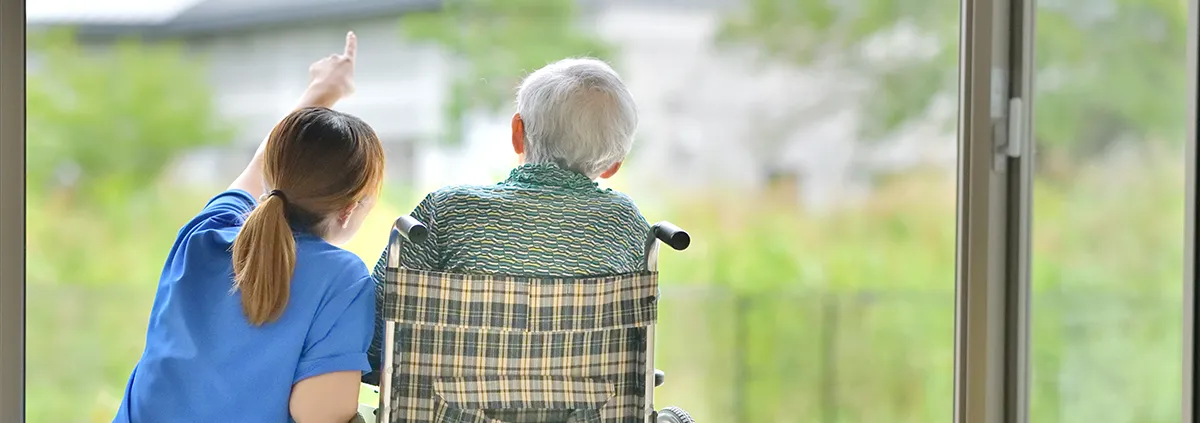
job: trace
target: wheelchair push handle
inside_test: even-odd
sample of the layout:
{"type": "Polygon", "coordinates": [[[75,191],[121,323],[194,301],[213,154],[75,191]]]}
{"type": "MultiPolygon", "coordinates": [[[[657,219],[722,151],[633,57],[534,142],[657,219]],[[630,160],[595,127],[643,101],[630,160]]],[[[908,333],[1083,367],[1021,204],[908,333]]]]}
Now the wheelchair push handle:
{"type": "Polygon", "coordinates": [[[396,219],[393,226],[393,230],[397,232],[411,243],[418,244],[425,242],[429,235],[429,230],[425,225],[409,215],[402,215],[396,219]]]}
{"type": "Polygon", "coordinates": [[[690,235],[679,227],[669,222],[663,221],[653,225],[652,230],[656,238],[676,250],[681,251],[686,249],[690,244],[690,235]]]}

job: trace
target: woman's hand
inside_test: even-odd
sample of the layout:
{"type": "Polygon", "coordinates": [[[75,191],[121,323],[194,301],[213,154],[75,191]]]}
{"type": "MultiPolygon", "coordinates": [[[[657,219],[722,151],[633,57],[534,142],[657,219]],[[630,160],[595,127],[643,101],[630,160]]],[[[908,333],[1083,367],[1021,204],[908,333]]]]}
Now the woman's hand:
{"type": "Polygon", "coordinates": [[[348,32],[343,53],[330,55],[313,63],[309,68],[310,78],[310,84],[300,102],[300,107],[318,106],[323,107],[332,107],[337,101],[352,94],[354,90],[354,82],[353,78],[355,61],[357,50],[357,38],[353,32],[348,32]]]}

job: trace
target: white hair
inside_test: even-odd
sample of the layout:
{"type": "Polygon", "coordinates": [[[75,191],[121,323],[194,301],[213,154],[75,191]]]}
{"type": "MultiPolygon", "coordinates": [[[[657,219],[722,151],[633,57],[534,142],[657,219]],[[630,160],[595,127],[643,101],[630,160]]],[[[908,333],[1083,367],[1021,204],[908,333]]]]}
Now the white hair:
{"type": "Polygon", "coordinates": [[[631,149],[637,125],[637,109],[632,97],[617,73],[605,62],[591,58],[572,58],[558,61],[536,70],[522,81],[517,93],[516,108],[524,125],[525,137],[525,160],[529,163],[554,163],[593,178],[597,177],[614,164],[623,160],[631,149]]]}

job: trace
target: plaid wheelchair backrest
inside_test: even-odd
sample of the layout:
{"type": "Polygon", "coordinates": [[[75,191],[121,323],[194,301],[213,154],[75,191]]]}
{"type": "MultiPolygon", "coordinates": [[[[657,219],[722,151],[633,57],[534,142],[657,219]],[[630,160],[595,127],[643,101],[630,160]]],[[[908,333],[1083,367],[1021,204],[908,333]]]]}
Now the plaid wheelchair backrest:
{"type": "Polygon", "coordinates": [[[536,278],[442,273],[391,267],[386,271],[382,316],[396,324],[391,359],[391,421],[408,423],[643,422],[646,410],[646,330],[657,318],[657,274],[652,272],[593,278],[536,278]]]}

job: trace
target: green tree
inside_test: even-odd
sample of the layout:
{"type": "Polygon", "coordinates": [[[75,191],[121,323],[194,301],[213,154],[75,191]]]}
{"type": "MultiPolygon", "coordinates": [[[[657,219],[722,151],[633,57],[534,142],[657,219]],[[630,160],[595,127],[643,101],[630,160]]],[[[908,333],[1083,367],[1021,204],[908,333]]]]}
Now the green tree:
{"type": "Polygon", "coordinates": [[[232,140],[232,127],[217,116],[202,60],[186,55],[177,43],[144,43],[131,39],[103,45],[81,45],[72,30],[59,28],[29,34],[29,68],[27,83],[27,181],[29,190],[27,252],[30,309],[28,317],[30,336],[27,410],[30,421],[82,422],[111,420],[131,369],[141,351],[147,314],[163,257],[170,248],[175,232],[204,203],[186,189],[172,189],[161,197],[157,182],[173,158],[199,146],[224,144],[232,140]],[[76,169],[73,180],[61,181],[62,169],[76,169]]]}
{"type": "Polygon", "coordinates": [[[524,75],[550,62],[567,57],[586,56],[610,59],[612,48],[578,25],[579,8],[574,0],[446,0],[440,10],[408,14],[400,20],[403,35],[413,40],[432,42],[444,48],[458,60],[447,106],[446,140],[450,143],[461,142],[464,115],[472,111],[495,111],[512,100],[515,87],[524,75]]]}
{"type": "Polygon", "coordinates": [[[81,48],[72,30],[54,29],[31,35],[29,45],[32,66],[27,79],[28,181],[31,192],[37,193],[55,188],[64,168],[78,171],[69,185],[82,201],[94,204],[145,192],[153,185],[170,161],[184,152],[201,146],[225,144],[232,140],[232,127],[218,117],[213,102],[212,90],[205,78],[205,67],[198,59],[184,55],[178,43],[147,44],[133,39],[122,40],[103,50],[81,48]]]}
{"type": "MultiPolygon", "coordinates": [[[[1113,0],[1101,3],[1077,0],[1041,1],[1036,16],[1036,76],[1035,137],[1043,150],[1086,157],[1101,152],[1115,142],[1126,139],[1179,143],[1183,137],[1184,108],[1181,101],[1163,101],[1163,97],[1183,92],[1185,77],[1185,1],[1176,0],[1113,0]]],[[[759,48],[768,60],[778,60],[804,67],[833,66],[849,75],[863,76],[870,94],[861,105],[866,114],[863,136],[876,140],[927,114],[929,104],[940,95],[953,95],[957,89],[958,2],[953,0],[868,0],[849,2],[825,0],[747,0],[744,9],[726,18],[718,42],[722,44],[749,45],[759,48]],[[918,43],[929,42],[933,51],[892,54],[880,59],[872,45],[901,32],[918,35],[918,43]]]]}

